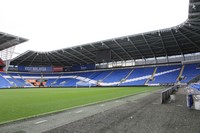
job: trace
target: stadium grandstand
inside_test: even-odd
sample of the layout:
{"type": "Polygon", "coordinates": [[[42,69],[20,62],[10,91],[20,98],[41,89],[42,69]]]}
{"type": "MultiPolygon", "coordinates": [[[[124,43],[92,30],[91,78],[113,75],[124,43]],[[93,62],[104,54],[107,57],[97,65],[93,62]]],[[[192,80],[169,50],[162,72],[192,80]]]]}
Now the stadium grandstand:
{"type": "MultiPolygon", "coordinates": [[[[23,38],[14,36],[4,33],[0,33],[0,53],[2,53],[0,60],[0,87],[3,90],[11,90],[10,88],[17,88],[12,90],[21,90],[19,88],[27,88],[22,90],[32,90],[30,88],[34,88],[33,90],[46,90],[44,89],[34,89],[37,88],[58,88],[57,90],[64,88],[72,89],[68,98],[74,95],[74,90],[86,88],[88,89],[109,87],[113,88],[136,87],[171,87],[178,85],[186,87],[194,83],[200,82],[200,0],[190,0],[188,19],[184,22],[176,26],[165,29],[131,35],[94,42],[73,47],[46,52],[40,52],[29,50],[21,54],[16,57],[12,58],[15,46],[28,40],[23,38]]],[[[143,101],[136,101],[134,105],[141,102],[141,105],[133,106],[130,99],[126,99],[124,103],[129,107],[123,106],[123,108],[116,106],[112,103],[109,103],[109,108],[114,107],[121,110],[114,112],[115,116],[113,114],[109,114],[112,118],[117,119],[118,115],[127,115],[119,118],[116,123],[108,121],[109,124],[101,125],[99,126],[110,126],[116,128],[115,125],[126,122],[120,119],[126,119],[127,123],[131,124],[131,119],[136,119],[135,115],[143,116],[143,115],[127,111],[136,109],[144,111],[144,107],[149,107],[148,113],[144,114],[144,116],[152,113],[147,122],[143,118],[141,121],[147,125],[158,122],[170,125],[163,131],[172,130],[177,130],[175,124],[180,120],[176,119],[172,123],[167,120],[166,116],[172,117],[173,115],[168,112],[176,111],[176,117],[191,113],[182,113],[185,111],[180,104],[173,106],[173,110],[171,111],[172,106],[168,105],[164,106],[160,106],[157,101],[150,106],[150,102],[156,99],[154,94],[153,96],[143,101]],[[153,120],[162,117],[162,121],[153,120]],[[161,113],[167,110],[167,113],[161,113]],[[180,110],[175,107],[179,106],[180,110]],[[147,100],[149,103],[145,103],[147,100]]],[[[31,108],[29,103],[25,105],[31,109],[28,113],[31,113],[26,116],[25,113],[21,116],[0,121],[5,123],[14,120],[19,120],[46,114],[46,112],[55,113],[57,109],[62,113],[70,108],[70,116],[75,112],[75,117],[78,121],[79,114],[88,108],[74,110],[71,106],[63,107],[60,104],[64,104],[65,100],[59,100],[64,94],[63,90],[57,93],[52,89],[53,96],[46,99],[40,99],[39,108],[40,113],[31,114],[34,108],[31,108]],[[51,98],[55,100],[47,105],[42,103],[50,100],[51,98]],[[54,110],[54,104],[61,107],[54,110]],[[47,106],[51,110],[45,110],[47,106]],[[56,96],[58,93],[63,95],[56,96]]],[[[93,125],[92,129],[97,127],[93,124],[99,124],[106,115],[101,118],[97,116],[90,117],[87,114],[84,118],[88,119],[83,125],[80,120],[74,124],[69,122],[71,127],[64,130],[77,130],[73,126],[80,124],[80,128],[89,123],[93,125]],[[100,121],[96,122],[92,122],[96,117],[100,121]]],[[[66,115],[61,115],[58,123],[53,123],[51,128],[47,125],[32,129],[32,131],[46,131],[52,129],[52,127],[56,128],[64,124],[63,120],[66,115]]],[[[11,131],[13,125],[13,130],[23,126],[14,127],[16,126],[11,124],[7,127],[2,127],[2,131],[11,131]]],[[[45,117],[38,122],[34,121],[33,127],[51,120],[45,117]]],[[[96,106],[93,110],[101,110],[99,116],[107,112],[101,108],[104,108],[105,104],[101,104],[100,109],[96,106]]],[[[89,104],[83,102],[84,98],[78,100],[81,105],[77,104],[75,107],[83,106],[89,104]]],[[[196,112],[193,112],[192,118],[200,115],[196,112]]],[[[183,121],[192,123],[186,116],[183,121]]],[[[117,99],[114,104],[122,105],[117,99]]],[[[156,128],[160,126],[159,123],[152,125],[156,128]]],[[[136,132],[144,129],[137,127],[136,132]]],[[[127,125],[122,125],[121,129],[128,127],[127,125]]],[[[105,129],[99,132],[109,131],[111,129],[105,129]]],[[[27,101],[32,102],[27,95],[27,101]]],[[[141,122],[137,120],[134,126],[141,122]]],[[[87,101],[94,99],[95,95],[87,101]]],[[[99,102],[92,101],[95,105],[99,102]]],[[[184,127],[181,131],[189,127],[185,126],[184,127]]],[[[72,103],[74,99],[72,99],[68,105],[72,103]]],[[[71,121],[71,117],[65,118],[71,121]]],[[[84,94],[79,94],[78,98],[84,94]]],[[[199,130],[199,125],[195,128],[199,130]]],[[[39,92],[37,96],[43,93],[39,92]]],[[[122,132],[126,132],[125,128],[122,132]]],[[[190,131],[190,128],[185,131],[190,131]]],[[[193,124],[200,124],[198,122],[193,124]]],[[[110,94],[106,92],[104,94],[110,94]]],[[[184,98],[182,101],[186,101],[184,98]]],[[[20,124],[24,122],[22,120],[20,124]]],[[[27,130],[30,128],[24,128],[27,130]]],[[[89,96],[84,92],[85,95],[89,96]]],[[[52,119],[54,119],[52,114],[52,119]]]]}
{"type": "MultiPolygon", "coordinates": [[[[5,86],[0,87],[22,87],[39,86],[41,80],[45,87],[74,87],[78,84],[83,83],[83,86],[90,84],[92,86],[120,86],[167,85],[173,85],[179,83],[187,84],[194,78],[198,77],[200,73],[199,65],[200,53],[199,36],[200,38],[200,25],[199,4],[195,1],[191,1],[189,5],[189,12],[188,19],[181,24],[174,27],[138,34],[120,37],[77,46],[48,52],[27,51],[12,59],[10,61],[8,69],[8,73],[1,73],[1,77],[5,82],[5,86]]],[[[22,39],[13,37],[7,38],[4,37],[0,39],[4,41],[0,48],[4,49],[21,42],[26,41],[22,39]],[[11,39],[8,41],[5,39],[11,39]]]]}

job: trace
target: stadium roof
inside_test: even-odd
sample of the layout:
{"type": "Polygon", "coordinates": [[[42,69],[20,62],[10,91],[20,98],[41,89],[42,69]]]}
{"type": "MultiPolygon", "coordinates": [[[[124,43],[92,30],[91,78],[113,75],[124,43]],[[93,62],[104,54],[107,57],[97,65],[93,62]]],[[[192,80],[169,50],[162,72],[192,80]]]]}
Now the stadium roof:
{"type": "Polygon", "coordinates": [[[96,52],[100,50],[107,49],[111,49],[111,61],[120,61],[142,59],[153,58],[158,57],[178,55],[182,55],[192,53],[200,52],[200,0],[190,0],[189,7],[189,12],[188,19],[180,25],[166,29],[158,30],[150,32],[143,33],[115,38],[87,44],[81,45],[74,47],[52,51],[50,52],[44,52],[28,51],[22,54],[15,58],[11,61],[11,65],[39,66],[70,66],[75,64],[79,64],[102,63],[100,62],[96,62],[96,52]]]}
{"type": "Polygon", "coordinates": [[[27,41],[27,39],[19,37],[12,35],[6,33],[0,32],[0,51],[11,47],[27,41]]]}

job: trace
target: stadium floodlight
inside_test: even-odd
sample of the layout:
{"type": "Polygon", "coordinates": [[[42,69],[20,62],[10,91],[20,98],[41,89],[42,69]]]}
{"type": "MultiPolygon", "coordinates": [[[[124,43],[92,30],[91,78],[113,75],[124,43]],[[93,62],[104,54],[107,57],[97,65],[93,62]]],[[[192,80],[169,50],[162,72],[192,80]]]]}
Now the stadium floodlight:
{"type": "Polygon", "coordinates": [[[195,9],[196,9],[196,6],[193,4],[192,8],[195,9]]]}

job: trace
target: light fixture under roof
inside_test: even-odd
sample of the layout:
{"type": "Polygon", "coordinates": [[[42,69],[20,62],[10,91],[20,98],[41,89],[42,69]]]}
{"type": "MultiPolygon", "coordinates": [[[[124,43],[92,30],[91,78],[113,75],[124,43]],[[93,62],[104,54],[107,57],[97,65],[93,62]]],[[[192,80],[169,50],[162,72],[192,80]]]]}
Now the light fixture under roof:
{"type": "Polygon", "coordinates": [[[194,9],[196,9],[196,5],[194,3],[192,7],[194,9]]]}

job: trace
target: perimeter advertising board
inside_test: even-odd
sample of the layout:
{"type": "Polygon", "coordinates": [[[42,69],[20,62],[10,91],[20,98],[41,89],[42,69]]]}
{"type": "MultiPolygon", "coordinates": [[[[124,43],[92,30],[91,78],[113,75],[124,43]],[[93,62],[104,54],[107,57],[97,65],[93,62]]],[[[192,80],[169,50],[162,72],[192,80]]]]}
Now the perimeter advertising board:
{"type": "Polygon", "coordinates": [[[63,72],[63,67],[53,67],[53,72],[63,72]]]}
{"type": "Polygon", "coordinates": [[[85,64],[83,65],[76,65],[71,67],[71,71],[75,71],[88,70],[94,70],[95,68],[95,64],[85,64]]]}
{"type": "Polygon", "coordinates": [[[22,66],[18,66],[18,71],[23,72],[52,72],[53,70],[53,68],[48,66],[46,67],[32,67],[22,66]]]}

